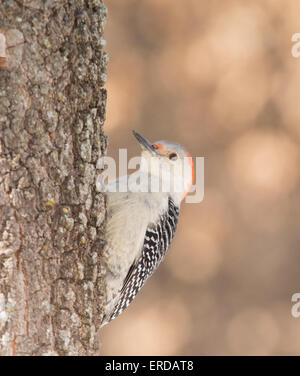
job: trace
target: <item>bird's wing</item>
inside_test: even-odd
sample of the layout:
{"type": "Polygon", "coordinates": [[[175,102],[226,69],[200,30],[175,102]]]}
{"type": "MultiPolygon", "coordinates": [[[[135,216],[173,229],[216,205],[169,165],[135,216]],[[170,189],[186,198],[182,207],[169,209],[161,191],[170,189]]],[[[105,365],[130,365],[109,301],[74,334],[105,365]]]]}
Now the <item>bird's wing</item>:
{"type": "Polygon", "coordinates": [[[120,292],[121,296],[124,293],[128,285],[133,273],[136,268],[137,264],[137,260],[135,260],[132,264],[125,279],[124,278],[123,286],[120,292]]]}
{"type": "Polygon", "coordinates": [[[155,225],[152,224],[147,227],[142,248],[141,256],[133,262],[124,280],[117,305],[115,306],[111,315],[111,320],[120,314],[130,303],[147,280],[154,272],[164,257],[174,236],[177,224],[178,215],[179,211],[170,198],[169,202],[168,211],[161,218],[159,222],[155,225]]]}

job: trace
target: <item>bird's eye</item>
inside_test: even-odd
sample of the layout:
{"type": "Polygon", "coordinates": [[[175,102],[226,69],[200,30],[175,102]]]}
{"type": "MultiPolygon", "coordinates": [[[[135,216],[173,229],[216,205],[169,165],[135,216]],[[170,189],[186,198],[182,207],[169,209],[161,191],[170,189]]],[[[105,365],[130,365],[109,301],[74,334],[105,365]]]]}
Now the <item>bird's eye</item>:
{"type": "Polygon", "coordinates": [[[176,153],[172,153],[169,155],[169,159],[175,161],[178,157],[176,153]]]}
{"type": "Polygon", "coordinates": [[[153,148],[157,150],[158,149],[158,145],[156,144],[152,144],[153,148]]]}

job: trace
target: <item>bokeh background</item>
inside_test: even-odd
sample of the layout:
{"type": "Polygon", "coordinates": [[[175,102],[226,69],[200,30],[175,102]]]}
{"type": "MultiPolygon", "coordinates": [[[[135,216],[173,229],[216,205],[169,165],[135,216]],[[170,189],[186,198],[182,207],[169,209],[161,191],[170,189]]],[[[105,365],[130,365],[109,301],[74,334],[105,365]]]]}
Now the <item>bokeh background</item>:
{"type": "Polygon", "coordinates": [[[291,315],[292,295],[300,291],[300,87],[300,60],[292,56],[292,35],[300,31],[300,2],[296,0],[235,1],[165,0],[108,0],[107,4],[109,13],[106,29],[107,50],[110,54],[107,85],[108,93],[107,116],[105,127],[109,140],[108,154],[117,158],[119,147],[128,147],[129,157],[140,154],[140,149],[131,132],[133,128],[152,141],[163,139],[179,142],[187,148],[193,156],[205,156],[205,200],[198,204],[183,204],[176,236],[164,262],[127,310],[103,329],[101,338],[103,355],[300,355],[300,320],[291,315]]]}

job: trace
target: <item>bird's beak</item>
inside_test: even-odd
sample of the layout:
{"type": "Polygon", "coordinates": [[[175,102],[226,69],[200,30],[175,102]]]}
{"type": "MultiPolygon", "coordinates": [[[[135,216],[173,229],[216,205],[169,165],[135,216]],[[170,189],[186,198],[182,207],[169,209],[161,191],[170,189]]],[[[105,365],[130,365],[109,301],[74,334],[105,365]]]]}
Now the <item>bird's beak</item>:
{"type": "Polygon", "coordinates": [[[158,152],[148,140],[135,131],[133,129],[133,133],[136,138],[142,147],[147,150],[153,155],[157,155],[159,154],[158,152]]]}

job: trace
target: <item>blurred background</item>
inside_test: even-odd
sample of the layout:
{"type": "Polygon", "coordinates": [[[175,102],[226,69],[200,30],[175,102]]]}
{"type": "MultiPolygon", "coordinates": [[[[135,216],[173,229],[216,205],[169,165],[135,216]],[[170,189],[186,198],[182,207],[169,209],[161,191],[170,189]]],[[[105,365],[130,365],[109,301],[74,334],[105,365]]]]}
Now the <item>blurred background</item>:
{"type": "Polygon", "coordinates": [[[291,315],[292,295],[300,291],[300,167],[300,60],[292,56],[291,36],[299,31],[300,2],[296,0],[235,1],[165,0],[108,0],[109,16],[105,31],[110,61],[108,67],[108,98],[105,130],[109,138],[108,155],[118,158],[118,148],[128,148],[128,158],[140,154],[140,149],[131,132],[132,128],[153,141],[164,139],[181,143],[194,156],[205,156],[205,194],[203,202],[196,204],[182,204],[177,233],[165,261],[126,311],[101,331],[102,355],[300,355],[300,320],[291,315]]]}

